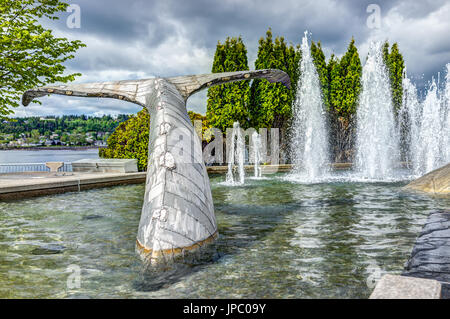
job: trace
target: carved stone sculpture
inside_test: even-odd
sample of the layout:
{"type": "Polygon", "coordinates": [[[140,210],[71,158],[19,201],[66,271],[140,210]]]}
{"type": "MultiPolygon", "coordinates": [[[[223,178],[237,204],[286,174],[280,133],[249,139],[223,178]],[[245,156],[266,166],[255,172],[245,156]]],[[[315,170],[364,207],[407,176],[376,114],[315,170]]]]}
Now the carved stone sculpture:
{"type": "Polygon", "coordinates": [[[201,90],[212,86],[240,80],[266,79],[270,82],[281,82],[289,88],[290,84],[289,76],[280,70],[269,69],[265,70],[245,71],[212,74],[111,82],[49,86],[28,90],[23,96],[22,102],[25,107],[36,98],[51,94],[57,94],[69,96],[114,98],[131,102],[147,108],[150,114],[149,158],[144,200],[137,238],[137,247],[141,255],[152,260],[168,260],[187,251],[195,250],[212,242],[218,237],[217,227],[208,175],[202,157],[201,142],[195,132],[187,113],[186,102],[189,96],[201,90]]]}

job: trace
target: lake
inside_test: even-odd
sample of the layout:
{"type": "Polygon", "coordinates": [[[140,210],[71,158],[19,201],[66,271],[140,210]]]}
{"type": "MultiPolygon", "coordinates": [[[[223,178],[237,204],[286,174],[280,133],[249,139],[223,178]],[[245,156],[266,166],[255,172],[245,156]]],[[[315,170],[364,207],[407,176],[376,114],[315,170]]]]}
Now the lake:
{"type": "Polygon", "coordinates": [[[53,149],[47,150],[0,150],[0,164],[21,163],[43,163],[52,161],[71,162],[76,161],[82,159],[94,159],[99,158],[98,153],[98,149],[63,150],[53,149]]]}

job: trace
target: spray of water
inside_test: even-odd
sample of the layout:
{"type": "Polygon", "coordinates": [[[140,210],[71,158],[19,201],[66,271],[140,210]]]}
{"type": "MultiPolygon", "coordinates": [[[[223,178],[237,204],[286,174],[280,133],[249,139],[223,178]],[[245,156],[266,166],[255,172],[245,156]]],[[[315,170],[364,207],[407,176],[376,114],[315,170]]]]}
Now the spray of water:
{"type": "Polygon", "coordinates": [[[450,162],[450,62],[446,66],[446,82],[443,94],[442,95],[442,107],[443,111],[442,114],[443,122],[442,137],[443,135],[442,144],[443,160],[443,164],[446,164],[450,162]]]}
{"type": "Polygon", "coordinates": [[[254,178],[258,178],[262,177],[262,170],[260,165],[261,161],[262,144],[261,140],[261,136],[255,131],[252,135],[253,150],[253,154],[254,158],[253,157],[254,167],[254,178]]]}
{"type": "Polygon", "coordinates": [[[245,180],[244,160],[245,156],[245,143],[242,134],[239,122],[235,122],[233,125],[231,144],[229,150],[230,157],[228,163],[228,169],[226,177],[226,184],[231,185],[240,185],[244,184],[245,180]]]}
{"type": "Polygon", "coordinates": [[[392,179],[394,174],[394,166],[399,160],[399,140],[396,127],[390,90],[388,75],[382,57],[381,42],[376,43],[372,42],[369,49],[367,60],[363,68],[362,77],[362,91],[357,112],[357,129],[355,166],[357,173],[361,178],[383,180],[392,179]]]}
{"type": "Polygon", "coordinates": [[[404,155],[405,162],[408,163],[409,168],[412,169],[415,175],[419,174],[419,161],[418,157],[420,145],[419,141],[420,137],[421,114],[422,106],[418,99],[417,90],[415,86],[407,76],[405,76],[402,81],[403,91],[403,98],[402,105],[398,113],[399,135],[401,138],[401,143],[404,155]]]}
{"type": "Polygon", "coordinates": [[[403,83],[403,104],[399,114],[399,125],[401,134],[406,142],[402,144],[409,146],[405,150],[407,160],[412,167],[414,176],[417,177],[427,173],[450,162],[450,120],[449,116],[450,94],[450,63],[446,65],[447,71],[444,88],[440,91],[438,82],[433,79],[428,88],[425,99],[422,103],[418,102],[417,91],[414,86],[408,78],[404,78],[403,83]]]}
{"type": "Polygon", "coordinates": [[[419,144],[416,156],[416,163],[417,168],[416,173],[421,174],[428,172],[438,167],[441,161],[440,156],[440,137],[442,133],[441,128],[440,100],[438,94],[438,88],[434,79],[433,79],[428,90],[426,97],[423,103],[423,107],[421,128],[418,142],[419,144]]]}
{"type": "Polygon", "coordinates": [[[328,137],[324,107],[322,100],[320,84],[318,74],[314,65],[308,42],[307,32],[306,30],[301,44],[302,55],[302,59],[300,63],[300,77],[298,83],[298,88],[296,98],[293,107],[293,123],[292,138],[290,146],[290,150],[293,168],[290,178],[298,180],[302,182],[313,182],[322,179],[329,170],[328,137]]]}

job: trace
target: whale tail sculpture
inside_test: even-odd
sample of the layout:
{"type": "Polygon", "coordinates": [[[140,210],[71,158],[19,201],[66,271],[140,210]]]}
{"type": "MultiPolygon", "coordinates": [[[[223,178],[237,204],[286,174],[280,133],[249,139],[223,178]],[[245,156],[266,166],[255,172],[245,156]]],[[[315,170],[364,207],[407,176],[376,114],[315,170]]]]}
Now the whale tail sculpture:
{"type": "Polygon", "coordinates": [[[186,103],[189,96],[201,90],[212,86],[241,80],[266,79],[270,82],[281,82],[290,89],[290,78],[285,72],[274,69],[245,71],[150,79],[40,87],[24,93],[22,102],[25,107],[36,98],[51,94],[56,94],[69,96],[114,98],[131,102],[147,108],[150,114],[150,128],[148,166],[145,191],[145,195],[137,237],[137,249],[145,259],[153,261],[170,260],[174,257],[195,250],[212,242],[218,237],[218,233],[208,175],[203,161],[201,143],[187,114],[186,103]]]}

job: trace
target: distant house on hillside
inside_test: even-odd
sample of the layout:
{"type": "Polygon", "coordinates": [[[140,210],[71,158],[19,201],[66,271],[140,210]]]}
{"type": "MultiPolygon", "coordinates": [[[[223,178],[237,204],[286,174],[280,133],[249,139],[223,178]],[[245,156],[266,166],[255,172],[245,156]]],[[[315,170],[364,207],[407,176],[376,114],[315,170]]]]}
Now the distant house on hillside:
{"type": "Polygon", "coordinates": [[[105,141],[101,140],[96,140],[94,143],[95,146],[102,147],[106,147],[107,145],[107,143],[105,141]]]}

